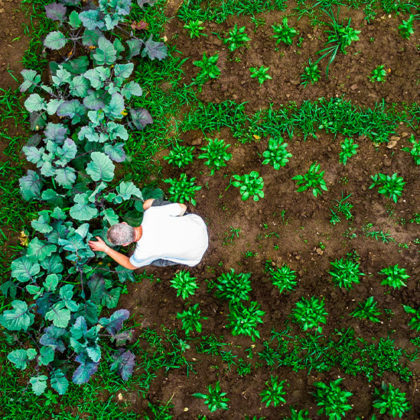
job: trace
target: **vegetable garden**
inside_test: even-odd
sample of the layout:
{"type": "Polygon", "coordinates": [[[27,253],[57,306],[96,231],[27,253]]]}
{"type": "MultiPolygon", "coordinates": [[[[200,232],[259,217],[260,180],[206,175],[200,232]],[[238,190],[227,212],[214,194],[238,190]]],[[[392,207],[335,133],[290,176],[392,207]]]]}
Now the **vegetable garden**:
{"type": "Polygon", "coordinates": [[[2,37],[0,174],[1,178],[0,243],[2,250],[0,317],[1,380],[0,389],[2,418],[276,419],[419,418],[420,249],[419,12],[416,2],[379,0],[288,1],[284,0],[94,0],[23,0],[21,5],[1,1],[0,23],[15,22],[2,37]],[[128,271],[88,247],[88,241],[98,235],[105,239],[108,226],[123,221],[138,227],[142,219],[144,199],[164,198],[189,205],[189,210],[202,216],[209,227],[210,247],[198,267],[179,266],[128,271]]]}

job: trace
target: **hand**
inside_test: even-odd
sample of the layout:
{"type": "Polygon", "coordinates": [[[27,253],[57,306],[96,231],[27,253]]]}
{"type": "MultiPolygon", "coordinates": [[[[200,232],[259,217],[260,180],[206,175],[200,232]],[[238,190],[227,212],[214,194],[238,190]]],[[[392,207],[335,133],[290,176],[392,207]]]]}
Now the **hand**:
{"type": "Polygon", "coordinates": [[[99,251],[104,252],[106,253],[109,248],[103,240],[98,236],[95,238],[99,240],[97,241],[89,241],[88,244],[93,251],[99,251]]]}

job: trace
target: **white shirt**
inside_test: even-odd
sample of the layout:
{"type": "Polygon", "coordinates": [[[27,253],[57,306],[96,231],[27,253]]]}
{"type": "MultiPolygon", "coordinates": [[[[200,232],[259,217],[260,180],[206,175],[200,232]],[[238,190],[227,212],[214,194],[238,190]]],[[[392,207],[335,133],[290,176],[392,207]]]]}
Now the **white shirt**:
{"type": "Polygon", "coordinates": [[[130,258],[130,263],[138,268],[147,265],[158,259],[163,259],[190,266],[195,266],[200,262],[203,255],[208,247],[208,239],[207,228],[202,218],[194,214],[189,214],[184,216],[180,216],[183,210],[179,204],[175,203],[162,206],[151,207],[145,211],[142,224],[142,236],[137,243],[136,248],[133,254],[130,258]]]}

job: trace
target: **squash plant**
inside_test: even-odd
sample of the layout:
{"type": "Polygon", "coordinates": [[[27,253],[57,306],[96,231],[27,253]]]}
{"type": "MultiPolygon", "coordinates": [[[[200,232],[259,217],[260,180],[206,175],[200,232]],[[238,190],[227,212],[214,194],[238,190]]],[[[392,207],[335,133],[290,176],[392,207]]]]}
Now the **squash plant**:
{"type": "Polygon", "coordinates": [[[121,267],[110,271],[89,248],[88,241],[96,235],[103,235],[107,227],[120,221],[119,207],[131,208],[141,217],[143,195],[140,189],[130,181],[121,181],[111,188],[108,184],[114,181],[115,164],[125,161],[124,142],[129,138],[129,130],[142,130],[154,121],[147,109],[130,107],[131,99],[143,96],[138,82],[130,80],[134,69],[134,57],[162,60],[168,54],[163,42],[154,41],[152,35],[147,39],[140,39],[128,32],[126,19],[132,7],[132,0],[101,0],[87,4],[79,0],[60,0],[45,6],[47,16],[56,22],[56,29],[46,36],[44,43],[46,49],[55,51],[54,57],[62,57],[49,64],[49,79],[32,70],[23,70],[20,91],[29,93],[24,104],[28,112],[32,129],[36,131],[22,151],[34,166],[19,181],[23,199],[40,201],[44,208],[31,223],[34,232],[25,252],[11,264],[11,279],[1,286],[2,293],[12,301],[0,315],[0,325],[13,334],[6,333],[11,342],[19,343],[21,348],[12,349],[7,357],[20,370],[31,366],[30,384],[35,395],[41,395],[49,385],[61,395],[67,391],[70,376],[75,384],[85,384],[97,370],[102,357],[102,344],[105,340],[113,342],[114,350],[111,359],[111,370],[116,370],[125,381],[132,375],[136,356],[124,347],[132,333],[123,330],[123,322],[129,318],[129,312],[124,309],[108,312],[109,316],[101,316],[102,309],[116,309],[122,289],[113,277],[118,277],[119,283],[133,278],[132,272],[121,267]]]}

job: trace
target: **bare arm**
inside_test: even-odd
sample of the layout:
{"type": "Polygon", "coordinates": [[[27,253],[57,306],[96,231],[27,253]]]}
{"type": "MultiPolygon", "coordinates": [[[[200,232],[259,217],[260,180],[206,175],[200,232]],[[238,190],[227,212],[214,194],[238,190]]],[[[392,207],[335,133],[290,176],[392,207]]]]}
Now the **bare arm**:
{"type": "MultiPolygon", "coordinates": [[[[148,199],[144,201],[143,205],[143,209],[146,210],[150,208],[151,207],[154,200],[155,199],[148,199]]],[[[180,216],[184,215],[185,211],[186,211],[187,207],[186,205],[181,203],[176,203],[182,208],[180,216]]]]}

